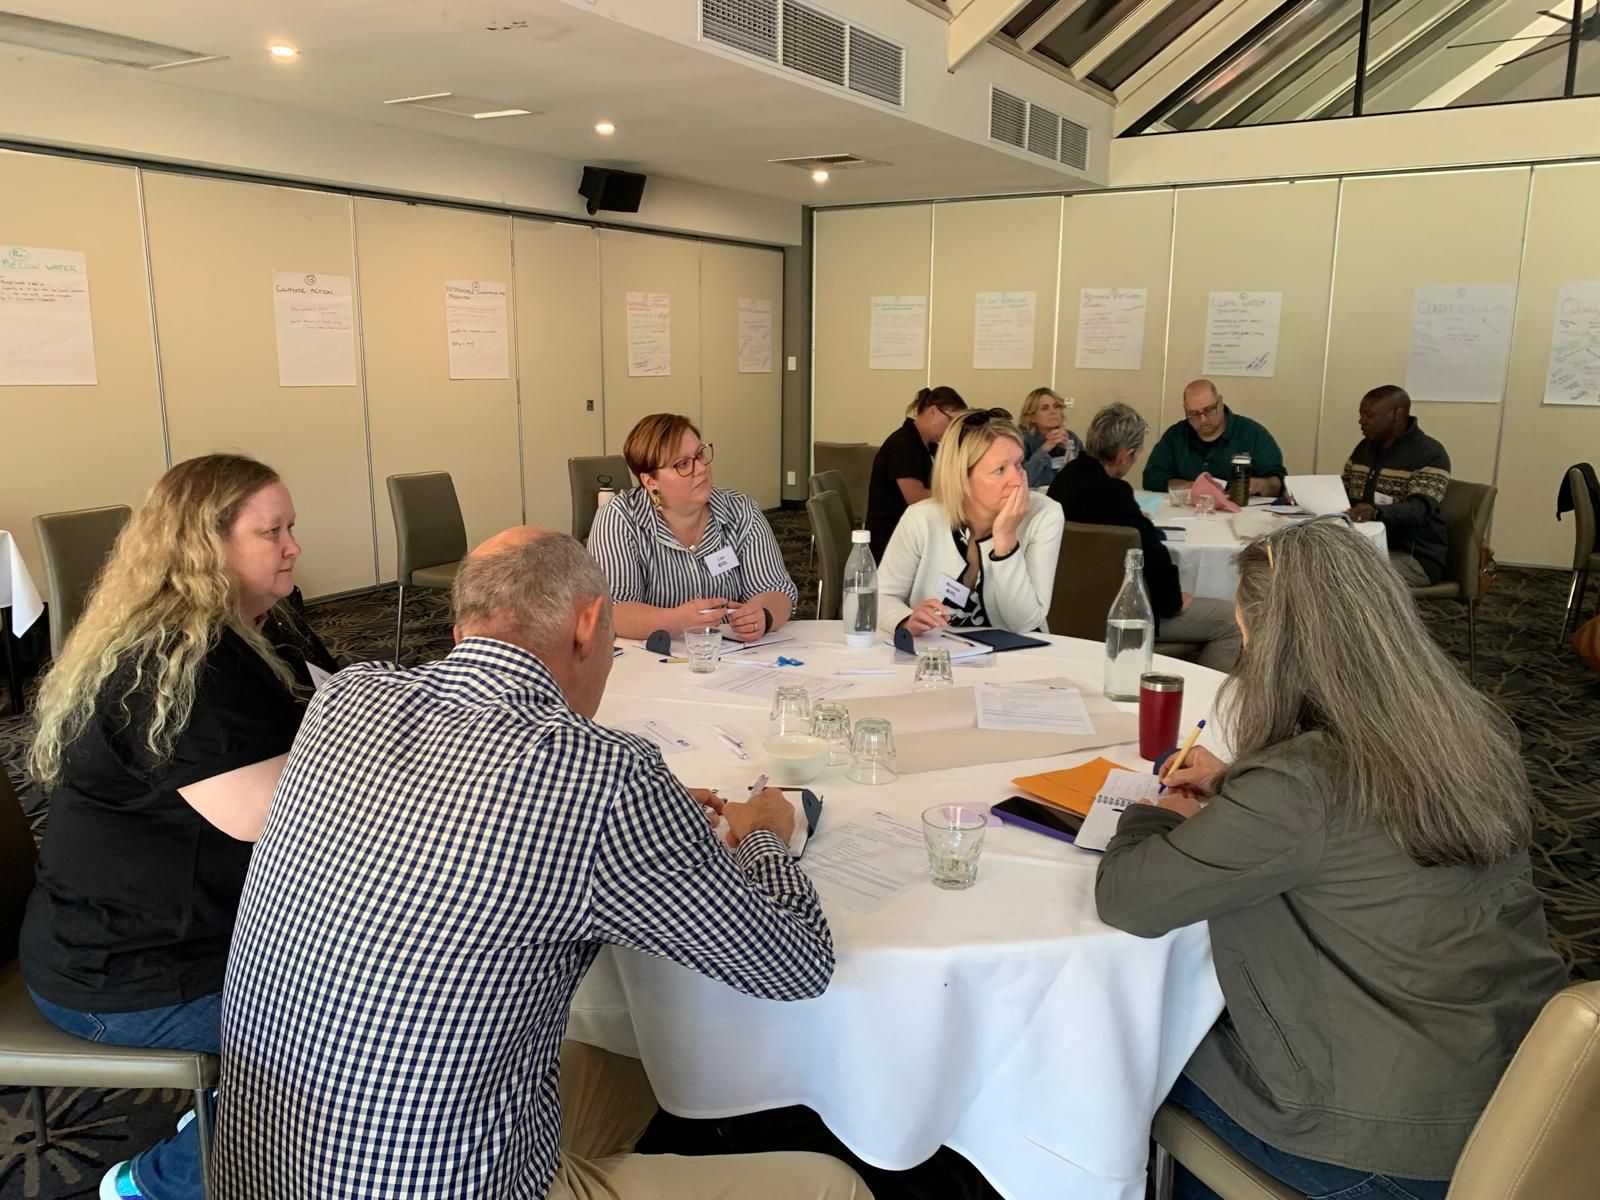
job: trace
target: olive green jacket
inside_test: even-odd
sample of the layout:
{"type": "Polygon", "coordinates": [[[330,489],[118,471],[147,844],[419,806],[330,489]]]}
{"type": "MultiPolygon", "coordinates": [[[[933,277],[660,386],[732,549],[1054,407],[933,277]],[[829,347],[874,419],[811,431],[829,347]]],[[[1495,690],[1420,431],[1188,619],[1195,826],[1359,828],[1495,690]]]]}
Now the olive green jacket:
{"type": "Polygon", "coordinates": [[[1307,733],[1230,767],[1207,808],[1188,820],[1152,805],[1128,808],[1098,870],[1096,896],[1100,917],[1112,926],[1149,938],[1201,920],[1209,922],[1214,961],[1227,1008],[1184,1069],[1190,1079],[1247,1130],[1281,1151],[1358,1170],[1414,1179],[1446,1179],[1509,1059],[1546,1000],[1566,983],[1566,969],[1548,943],[1544,915],[1525,853],[1490,867],[1418,867],[1378,827],[1343,817],[1323,760],[1326,744],[1320,733],[1307,733]]]}

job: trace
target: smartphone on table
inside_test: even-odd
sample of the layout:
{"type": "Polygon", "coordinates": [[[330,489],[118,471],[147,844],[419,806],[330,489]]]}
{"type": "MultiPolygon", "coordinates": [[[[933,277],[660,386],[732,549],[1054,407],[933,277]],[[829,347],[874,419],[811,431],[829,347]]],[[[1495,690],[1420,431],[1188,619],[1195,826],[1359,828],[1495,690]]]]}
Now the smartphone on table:
{"type": "Polygon", "coordinates": [[[1083,817],[1058,806],[1020,796],[1013,796],[992,806],[991,811],[1001,820],[1052,837],[1072,843],[1083,823],[1083,817]]]}

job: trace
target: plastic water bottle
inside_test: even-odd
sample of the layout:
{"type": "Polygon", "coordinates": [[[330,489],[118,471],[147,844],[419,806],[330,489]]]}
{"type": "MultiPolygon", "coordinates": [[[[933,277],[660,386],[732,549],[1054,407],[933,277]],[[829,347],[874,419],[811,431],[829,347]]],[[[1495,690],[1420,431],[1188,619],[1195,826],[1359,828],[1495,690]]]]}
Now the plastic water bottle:
{"type": "Polygon", "coordinates": [[[870,549],[870,531],[862,529],[852,530],[852,548],[845,564],[842,599],[842,620],[846,644],[852,647],[869,647],[877,640],[878,597],[876,564],[870,549]]]}
{"type": "Polygon", "coordinates": [[[1127,550],[1124,581],[1108,612],[1105,651],[1104,693],[1109,699],[1124,701],[1138,700],[1141,676],[1151,670],[1155,627],[1153,609],[1143,579],[1143,550],[1127,550]]]}

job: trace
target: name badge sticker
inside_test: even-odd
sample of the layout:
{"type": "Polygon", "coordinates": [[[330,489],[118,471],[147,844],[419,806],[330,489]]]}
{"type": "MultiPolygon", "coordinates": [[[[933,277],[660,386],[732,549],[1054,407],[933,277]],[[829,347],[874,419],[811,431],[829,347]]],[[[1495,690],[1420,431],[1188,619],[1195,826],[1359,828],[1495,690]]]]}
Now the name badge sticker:
{"type": "Polygon", "coordinates": [[[939,580],[942,598],[957,608],[965,608],[971,595],[971,589],[947,575],[940,575],[939,580]]]}
{"type": "Polygon", "coordinates": [[[726,546],[721,549],[704,557],[704,562],[712,577],[717,577],[740,566],[738,560],[732,548],[726,546]]]}

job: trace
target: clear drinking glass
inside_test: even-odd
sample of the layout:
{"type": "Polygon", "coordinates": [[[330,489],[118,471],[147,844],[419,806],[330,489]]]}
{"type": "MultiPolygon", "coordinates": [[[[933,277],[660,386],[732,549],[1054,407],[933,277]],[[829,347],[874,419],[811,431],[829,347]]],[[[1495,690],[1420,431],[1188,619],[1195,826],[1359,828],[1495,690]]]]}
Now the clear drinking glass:
{"type": "Polygon", "coordinates": [[[913,683],[913,691],[940,689],[953,686],[953,673],[948,647],[925,647],[918,650],[913,683]]]}
{"type": "Polygon", "coordinates": [[[987,816],[981,809],[962,804],[942,804],[926,809],[922,815],[922,824],[929,861],[930,880],[935,886],[950,890],[961,890],[972,886],[976,879],[981,848],[987,825],[987,816]]]}
{"type": "Polygon", "coordinates": [[[684,635],[691,673],[712,673],[718,668],[723,638],[721,624],[687,628],[684,635]]]}
{"type": "Polygon", "coordinates": [[[1208,494],[1194,497],[1193,504],[1199,517],[1211,517],[1215,511],[1215,498],[1208,494]]]}
{"type": "Polygon", "coordinates": [[[1191,488],[1187,483],[1169,482],[1168,499],[1171,506],[1175,508],[1184,508],[1189,506],[1191,497],[1191,488]]]}
{"type": "Polygon", "coordinates": [[[812,708],[810,697],[805,687],[797,685],[783,685],[775,690],[770,719],[776,723],[776,734],[811,734],[812,708]]]}
{"type": "Polygon", "coordinates": [[[813,708],[811,731],[814,736],[822,738],[829,744],[828,766],[847,765],[851,760],[851,724],[848,710],[842,704],[826,702],[818,704],[813,708]]]}
{"type": "Polygon", "coordinates": [[[846,777],[853,782],[867,784],[885,784],[893,782],[897,778],[896,759],[891,722],[878,718],[863,718],[856,721],[852,741],[852,761],[846,777]]]}

